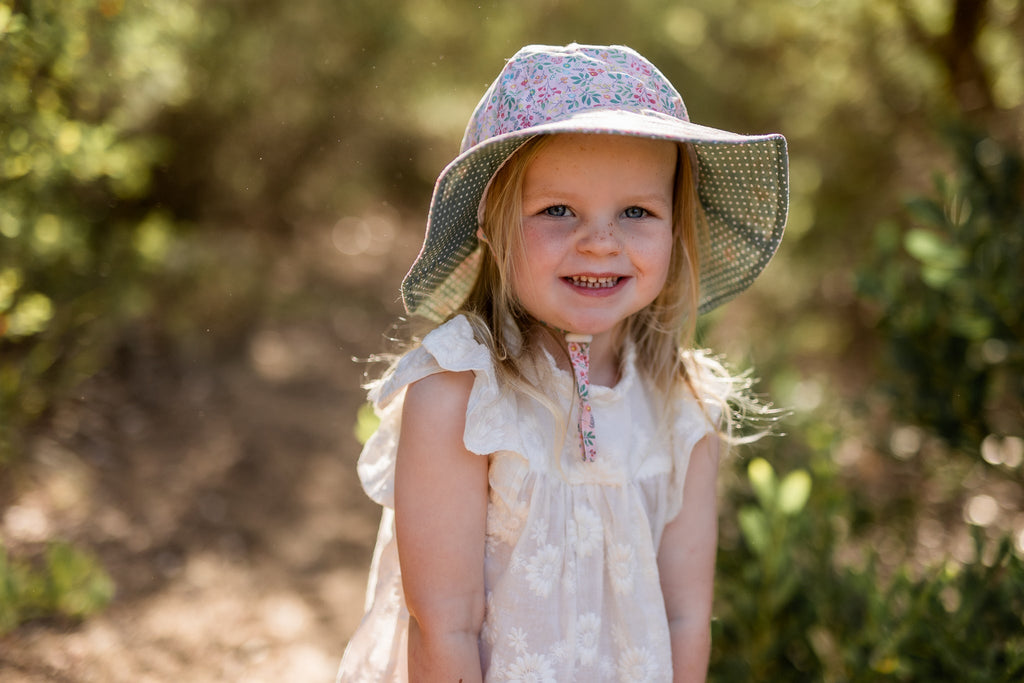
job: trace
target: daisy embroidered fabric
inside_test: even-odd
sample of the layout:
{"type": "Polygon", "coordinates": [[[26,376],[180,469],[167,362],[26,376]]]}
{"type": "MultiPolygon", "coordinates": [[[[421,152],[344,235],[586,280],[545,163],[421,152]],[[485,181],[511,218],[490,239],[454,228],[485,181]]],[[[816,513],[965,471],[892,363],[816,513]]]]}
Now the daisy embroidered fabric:
{"type": "Polygon", "coordinates": [[[601,429],[594,462],[583,462],[576,425],[578,405],[573,378],[545,355],[530,371],[537,386],[548,388],[550,400],[572,412],[556,416],[535,398],[501,389],[488,350],[475,341],[468,321],[460,315],[428,334],[420,347],[406,354],[389,377],[370,391],[382,423],[359,457],[358,472],[367,494],[384,508],[369,580],[364,619],[347,646],[337,681],[356,682],[406,681],[408,613],[404,604],[394,532],[393,499],[394,466],[405,386],[431,374],[446,371],[473,371],[475,379],[468,403],[464,442],[468,450],[489,458],[490,499],[487,512],[485,562],[486,613],[479,644],[485,681],[671,681],[672,675],[668,628],[657,568],[657,552],[663,530],[681,509],[683,485],[692,448],[708,433],[719,414],[714,404],[703,408],[692,398],[679,406],[669,430],[657,424],[661,414],[645,379],[636,373],[633,349],[627,349],[619,382],[615,387],[591,386],[590,402],[601,429]]]}

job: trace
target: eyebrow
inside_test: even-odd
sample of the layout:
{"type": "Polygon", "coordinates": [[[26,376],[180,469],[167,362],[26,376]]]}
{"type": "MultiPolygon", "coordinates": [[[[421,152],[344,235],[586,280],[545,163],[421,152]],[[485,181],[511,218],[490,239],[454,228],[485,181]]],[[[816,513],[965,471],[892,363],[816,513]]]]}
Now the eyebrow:
{"type": "Polygon", "coordinates": [[[653,204],[662,203],[671,204],[673,198],[671,192],[667,197],[659,193],[651,193],[647,194],[639,195],[634,196],[633,204],[653,204]]]}
{"type": "MultiPolygon", "coordinates": [[[[542,203],[555,202],[561,204],[571,204],[578,199],[578,195],[568,192],[551,190],[542,188],[528,192],[523,190],[523,199],[529,199],[534,202],[542,203]]],[[[646,204],[671,204],[673,200],[672,193],[666,195],[656,192],[633,195],[630,195],[626,202],[627,206],[646,204]]]]}

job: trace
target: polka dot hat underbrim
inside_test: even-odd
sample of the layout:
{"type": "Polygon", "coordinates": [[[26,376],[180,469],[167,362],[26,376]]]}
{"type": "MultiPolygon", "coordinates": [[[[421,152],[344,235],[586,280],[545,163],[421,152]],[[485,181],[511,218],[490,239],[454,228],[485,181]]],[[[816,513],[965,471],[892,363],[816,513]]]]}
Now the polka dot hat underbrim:
{"type": "Polygon", "coordinates": [[[776,134],[747,136],[690,123],[680,95],[656,68],[630,48],[570,45],[566,47],[528,46],[512,57],[471,116],[460,155],[441,172],[434,189],[423,247],[401,286],[406,311],[440,323],[463,304],[479,272],[480,252],[477,236],[480,201],[492,176],[520,145],[536,135],[567,133],[614,134],[692,143],[698,159],[698,194],[706,218],[709,240],[702,246],[699,309],[704,314],[745,290],[764,269],[782,240],[788,205],[788,161],[785,138],[776,134]]]}

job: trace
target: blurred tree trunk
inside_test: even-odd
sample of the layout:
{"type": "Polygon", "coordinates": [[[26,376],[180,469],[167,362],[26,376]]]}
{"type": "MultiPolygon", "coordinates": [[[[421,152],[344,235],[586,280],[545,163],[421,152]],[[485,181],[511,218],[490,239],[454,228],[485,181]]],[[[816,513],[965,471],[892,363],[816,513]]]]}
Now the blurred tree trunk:
{"type": "Polygon", "coordinates": [[[986,20],[989,5],[987,0],[957,0],[952,12],[952,19],[946,33],[938,36],[931,35],[922,25],[921,20],[914,15],[905,2],[899,4],[908,33],[925,52],[932,55],[943,65],[948,81],[949,89],[961,112],[968,116],[983,115],[993,112],[995,107],[990,78],[978,53],[978,39],[986,20]]]}

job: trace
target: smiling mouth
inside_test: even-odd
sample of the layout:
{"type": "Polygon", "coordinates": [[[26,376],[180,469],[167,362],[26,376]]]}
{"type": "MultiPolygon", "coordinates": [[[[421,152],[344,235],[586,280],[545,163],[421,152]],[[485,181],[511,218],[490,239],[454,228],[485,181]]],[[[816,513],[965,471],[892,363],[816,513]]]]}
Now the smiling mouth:
{"type": "Polygon", "coordinates": [[[565,279],[575,286],[593,289],[601,289],[614,287],[622,278],[619,276],[603,276],[599,277],[591,276],[568,276],[565,279]]]}

